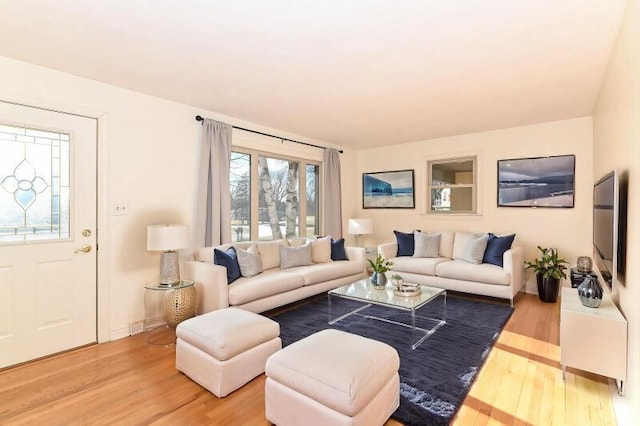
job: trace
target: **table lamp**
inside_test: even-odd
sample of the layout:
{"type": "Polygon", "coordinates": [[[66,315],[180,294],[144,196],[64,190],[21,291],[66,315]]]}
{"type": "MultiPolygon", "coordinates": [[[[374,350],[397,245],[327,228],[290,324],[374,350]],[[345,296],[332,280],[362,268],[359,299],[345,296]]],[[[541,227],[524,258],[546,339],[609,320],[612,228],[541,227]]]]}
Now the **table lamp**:
{"type": "Polygon", "coordinates": [[[356,246],[359,246],[359,239],[360,235],[371,234],[373,233],[373,223],[372,219],[349,219],[349,234],[356,235],[356,246]]]}
{"type": "Polygon", "coordinates": [[[177,249],[189,247],[189,242],[188,227],[185,225],[151,225],[147,227],[147,249],[150,251],[163,251],[161,258],[160,281],[160,285],[173,285],[180,282],[179,261],[177,249]]]}

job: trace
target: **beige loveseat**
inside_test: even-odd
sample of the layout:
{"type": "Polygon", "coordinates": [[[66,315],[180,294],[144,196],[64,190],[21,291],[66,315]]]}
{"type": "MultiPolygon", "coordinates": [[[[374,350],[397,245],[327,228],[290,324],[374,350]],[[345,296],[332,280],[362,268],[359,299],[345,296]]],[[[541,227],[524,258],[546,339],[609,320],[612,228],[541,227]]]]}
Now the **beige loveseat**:
{"type": "Polygon", "coordinates": [[[401,275],[406,282],[432,286],[449,290],[507,299],[513,304],[513,298],[524,288],[522,247],[513,246],[503,254],[502,267],[486,263],[475,264],[461,259],[465,249],[464,245],[468,243],[470,237],[477,234],[462,232],[445,231],[440,233],[439,247],[437,257],[397,256],[398,246],[397,242],[382,244],[378,246],[378,253],[394,263],[392,270],[385,274],[389,277],[395,274],[401,275]]]}
{"type": "Polygon", "coordinates": [[[281,269],[280,245],[290,246],[286,239],[271,241],[242,242],[213,247],[205,247],[196,251],[194,260],[186,263],[185,274],[187,278],[195,281],[198,292],[198,315],[231,306],[259,313],[339,287],[364,278],[366,269],[364,248],[344,247],[348,260],[338,260],[334,261],[324,258],[309,265],[281,269]],[[214,264],[214,247],[224,251],[232,246],[242,249],[248,249],[252,244],[256,244],[264,271],[252,277],[241,277],[229,284],[227,282],[227,272],[225,267],[214,264]]]}

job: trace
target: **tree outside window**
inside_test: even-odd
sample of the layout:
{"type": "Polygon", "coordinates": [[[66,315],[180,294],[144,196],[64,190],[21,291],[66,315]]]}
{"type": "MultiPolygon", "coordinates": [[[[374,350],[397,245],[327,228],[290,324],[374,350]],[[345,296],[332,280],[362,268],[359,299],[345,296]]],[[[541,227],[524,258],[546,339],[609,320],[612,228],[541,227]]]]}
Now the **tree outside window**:
{"type": "Polygon", "coordinates": [[[319,165],[296,159],[274,157],[255,152],[233,152],[231,163],[231,195],[232,233],[234,242],[255,239],[267,240],[315,235],[319,234],[319,204],[317,195],[319,191],[319,165]],[[251,188],[255,188],[255,195],[251,193],[251,188]],[[254,217],[252,222],[252,211],[256,212],[254,217]],[[254,169],[251,164],[257,165],[254,169]]]}

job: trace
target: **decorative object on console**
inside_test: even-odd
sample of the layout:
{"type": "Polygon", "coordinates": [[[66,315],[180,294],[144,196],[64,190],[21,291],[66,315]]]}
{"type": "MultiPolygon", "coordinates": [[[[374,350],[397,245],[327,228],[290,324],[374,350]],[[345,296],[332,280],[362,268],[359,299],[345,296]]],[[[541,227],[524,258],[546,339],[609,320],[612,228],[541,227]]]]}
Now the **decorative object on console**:
{"type": "Polygon", "coordinates": [[[575,155],[562,155],[560,156],[498,160],[498,191],[497,198],[499,207],[541,207],[574,208],[575,155]]]}
{"type": "Polygon", "coordinates": [[[584,273],[588,273],[592,271],[592,260],[590,257],[586,256],[579,256],[577,260],[577,268],[578,272],[584,273]]]}
{"type": "Polygon", "coordinates": [[[161,259],[160,278],[160,284],[167,285],[172,285],[180,282],[179,260],[177,251],[176,250],[189,247],[189,242],[188,227],[185,225],[151,225],[147,227],[147,250],[152,251],[163,251],[161,259]]]}
{"type": "Polygon", "coordinates": [[[363,173],[362,184],[363,191],[362,196],[362,205],[363,209],[376,208],[415,208],[414,177],[414,170],[401,170],[395,171],[368,173],[363,173]]]}
{"type": "Polygon", "coordinates": [[[603,289],[600,285],[598,281],[597,277],[591,276],[587,276],[583,281],[578,287],[577,290],[582,304],[587,307],[594,308],[598,308],[602,302],[603,294],[603,289]]]}
{"type": "Polygon", "coordinates": [[[378,255],[374,261],[367,259],[367,261],[370,265],[373,271],[370,281],[372,285],[375,289],[382,289],[385,287],[387,279],[385,273],[390,270],[393,265],[392,261],[385,260],[382,256],[378,255]]]}
{"type": "Polygon", "coordinates": [[[572,267],[570,271],[570,275],[571,287],[573,288],[577,288],[584,280],[586,278],[590,276],[597,278],[597,276],[595,272],[579,272],[577,268],[578,267],[572,267]]]}
{"type": "Polygon", "coordinates": [[[360,247],[359,243],[359,239],[361,235],[373,234],[373,219],[349,219],[349,234],[356,235],[356,246],[360,247]]]}
{"type": "Polygon", "coordinates": [[[541,255],[533,261],[524,261],[526,269],[531,269],[535,272],[536,276],[539,297],[541,301],[548,303],[555,303],[559,292],[561,278],[567,278],[565,271],[567,262],[564,258],[559,257],[557,249],[551,248],[543,248],[538,246],[541,255]]]}

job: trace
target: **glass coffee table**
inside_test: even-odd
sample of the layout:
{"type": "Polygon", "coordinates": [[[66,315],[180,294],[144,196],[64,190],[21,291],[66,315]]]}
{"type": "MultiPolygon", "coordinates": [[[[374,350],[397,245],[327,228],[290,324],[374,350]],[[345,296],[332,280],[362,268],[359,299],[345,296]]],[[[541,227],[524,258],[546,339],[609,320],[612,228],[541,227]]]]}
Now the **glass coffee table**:
{"type": "Polygon", "coordinates": [[[446,290],[422,285],[420,295],[408,297],[395,295],[392,286],[388,285],[382,290],[374,289],[367,279],[359,281],[328,291],[329,324],[332,325],[353,315],[358,315],[366,318],[385,322],[412,329],[412,349],[416,348],[439,328],[446,324],[446,290]],[[410,312],[410,322],[399,321],[368,314],[365,311],[374,305],[410,312]],[[424,317],[416,314],[417,310],[437,299],[442,299],[442,318],[424,317]],[[365,304],[342,314],[336,314],[332,306],[332,298],[347,299],[364,303],[365,304]],[[420,326],[415,325],[417,317],[421,322],[420,326]],[[422,323],[433,324],[429,329],[422,323]]]}

